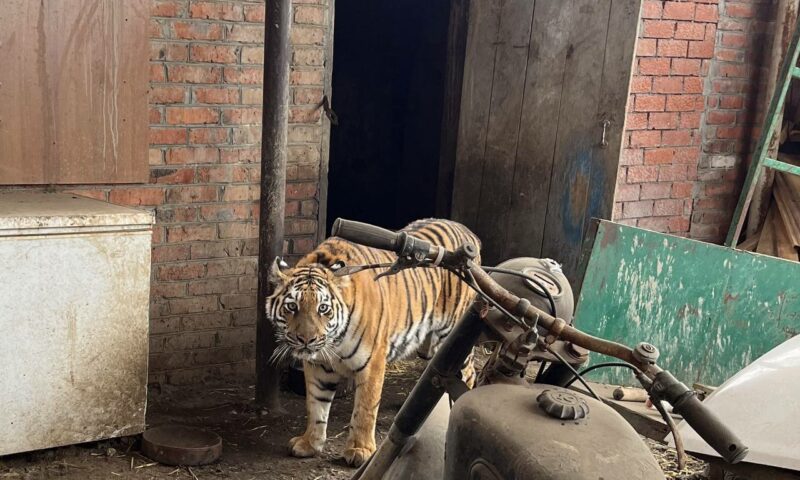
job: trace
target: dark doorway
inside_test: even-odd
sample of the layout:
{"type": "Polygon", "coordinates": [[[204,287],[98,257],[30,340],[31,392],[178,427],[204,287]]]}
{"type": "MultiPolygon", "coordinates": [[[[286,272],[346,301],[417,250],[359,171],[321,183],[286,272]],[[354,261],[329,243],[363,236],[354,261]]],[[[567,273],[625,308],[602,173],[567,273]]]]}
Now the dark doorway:
{"type": "Polygon", "coordinates": [[[339,118],[339,126],[331,126],[331,137],[328,184],[327,225],[328,232],[335,218],[341,217],[368,222],[390,228],[400,228],[414,219],[433,216],[435,207],[445,80],[449,2],[444,0],[338,0],[335,4],[332,105],[339,118]]]}

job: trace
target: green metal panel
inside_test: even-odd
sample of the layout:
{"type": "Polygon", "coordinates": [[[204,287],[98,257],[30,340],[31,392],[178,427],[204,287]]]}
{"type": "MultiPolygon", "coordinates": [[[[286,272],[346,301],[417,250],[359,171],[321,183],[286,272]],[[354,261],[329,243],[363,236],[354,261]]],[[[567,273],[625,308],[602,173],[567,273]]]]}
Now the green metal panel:
{"type": "Polygon", "coordinates": [[[769,158],[765,158],[762,164],[766,167],[796,175],[800,175],[800,166],[788,163],[775,159],[769,158]]]}
{"type": "MultiPolygon", "coordinates": [[[[674,373],[682,381],[718,385],[752,361],[800,331],[800,263],[608,222],[599,221],[588,261],[576,311],[576,325],[587,332],[630,345],[646,340],[661,350],[660,365],[674,373]]],[[[602,368],[594,378],[611,383],[633,384],[630,374],[602,368]]],[[[596,355],[592,363],[605,360],[596,355]]]]}

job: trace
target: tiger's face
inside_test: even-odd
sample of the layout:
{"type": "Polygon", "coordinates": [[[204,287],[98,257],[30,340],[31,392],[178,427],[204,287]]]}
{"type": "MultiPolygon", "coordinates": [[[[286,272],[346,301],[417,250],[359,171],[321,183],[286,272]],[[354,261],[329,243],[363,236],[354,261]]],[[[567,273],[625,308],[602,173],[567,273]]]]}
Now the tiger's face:
{"type": "Polygon", "coordinates": [[[273,356],[274,361],[282,361],[288,354],[301,360],[329,363],[337,354],[335,348],[341,341],[345,332],[350,312],[344,298],[344,290],[349,284],[349,278],[334,276],[335,268],[342,266],[337,263],[331,268],[316,264],[289,269],[277,258],[270,270],[270,283],[274,292],[266,300],[266,314],[273,324],[279,345],[273,356]]]}

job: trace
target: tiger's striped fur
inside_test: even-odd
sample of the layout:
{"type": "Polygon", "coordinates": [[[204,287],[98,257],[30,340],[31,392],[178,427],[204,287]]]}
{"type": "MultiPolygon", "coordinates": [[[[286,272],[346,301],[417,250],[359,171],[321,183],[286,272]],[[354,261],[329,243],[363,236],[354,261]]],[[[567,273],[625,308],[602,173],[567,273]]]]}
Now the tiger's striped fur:
{"type": "MultiPolygon", "coordinates": [[[[303,435],[290,439],[291,454],[300,457],[312,456],[321,450],[325,441],[329,410],[338,382],[353,377],[355,381],[354,408],[344,457],[351,466],[363,463],[376,449],[374,431],[387,362],[404,359],[423,347],[435,347],[452,329],[455,323],[466,311],[474,297],[473,292],[454,275],[442,269],[426,268],[410,269],[375,281],[374,277],[380,270],[367,270],[349,276],[335,277],[334,270],[343,266],[394,262],[396,256],[392,253],[365,247],[334,237],[323,242],[317,249],[300,260],[295,268],[283,271],[275,264],[270,274],[274,289],[266,304],[267,314],[274,324],[279,343],[276,356],[290,355],[303,360],[306,381],[307,429],[303,435]]],[[[404,229],[409,234],[452,250],[467,242],[480,246],[478,238],[464,226],[448,220],[426,219],[413,222],[404,229]]],[[[462,373],[470,386],[476,377],[470,362],[462,373]]]]}

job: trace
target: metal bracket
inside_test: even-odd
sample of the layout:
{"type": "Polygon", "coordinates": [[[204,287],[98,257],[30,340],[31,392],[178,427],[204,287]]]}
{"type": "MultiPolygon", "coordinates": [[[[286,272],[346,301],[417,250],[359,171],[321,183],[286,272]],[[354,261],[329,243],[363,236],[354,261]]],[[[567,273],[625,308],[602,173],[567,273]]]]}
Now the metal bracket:
{"type": "Polygon", "coordinates": [[[600,146],[601,148],[605,148],[609,145],[607,137],[607,130],[609,126],[610,126],[612,122],[608,119],[604,119],[602,122],[602,132],[600,146]]]}
{"type": "Polygon", "coordinates": [[[338,126],[339,123],[338,116],[331,106],[330,101],[327,95],[324,95],[322,101],[322,107],[325,114],[328,119],[333,126],[338,126]]]}

